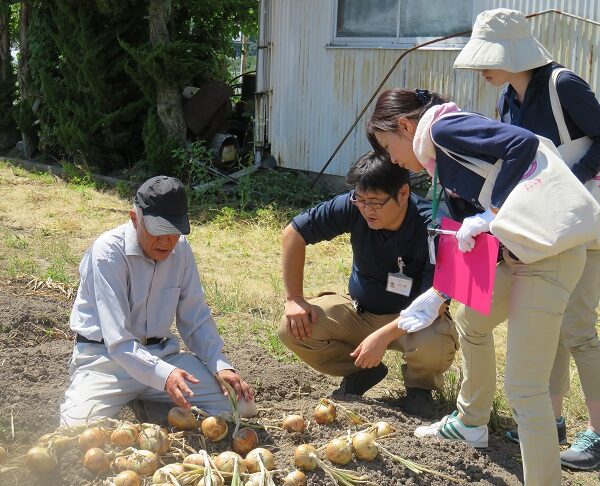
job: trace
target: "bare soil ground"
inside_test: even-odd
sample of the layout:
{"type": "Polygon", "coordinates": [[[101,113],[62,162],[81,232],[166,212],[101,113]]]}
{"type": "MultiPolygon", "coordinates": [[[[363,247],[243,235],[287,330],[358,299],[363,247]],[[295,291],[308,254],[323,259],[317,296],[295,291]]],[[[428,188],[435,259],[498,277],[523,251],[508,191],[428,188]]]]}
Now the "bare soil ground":
{"type": "MultiPolygon", "coordinates": [[[[58,425],[58,411],[68,380],[66,370],[72,347],[72,338],[67,326],[71,299],[59,292],[42,288],[36,291],[28,290],[24,282],[0,283],[0,443],[8,449],[11,460],[4,466],[16,466],[17,470],[0,474],[0,486],[22,485],[69,486],[103,483],[84,470],[81,464],[81,453],[73,448],[60,457],[60,468],[57,473],[37,478],[24,467],[23,456],[42,434],[53,431],[58,425]]],[[[419,419],[409,417],[383,400],[349,398],[343,404],[374,421],[387,420],[399,431],[396,438],[385,441],[386,446],[395,453],[470,484],[505,486],[521,484],[522,479],[518,447],[499,436],[491,436],[488,450],[476,450],[460,444],[418,439],[412,435],[414,428],[422,423],[419,419]]],[[[274,422],[288,413],[299,413],[309,418],[319,398],[327,395],[337,386],[337,380],[319,375],[303,365],[279,363],[254,344],[228,342],[226,350],[242,374],[255,388],[260,417],[274,422]]],[[[307,442],[322,446],[332,438],[344,434],[349,424],[338,422],[326,428],[312,423],[304,434],[290,434],[280,431],[259,432],[261,444],[274,452],[278,469],[292,469],[293,451],[298,444],[307,442]]],[[[454,483],[428,475],[417,476],[385,457],[370,463],[351,462],[347,467],[368,476],[373,483],[387,486],[400,485],[445,485],[454,483]]],[[[598,473],[576,474],[564,471],[562,484],[571,485],[597,484],[598,473]]],[[[321,471],[307,474],[309,485],[332,485],[332,481],[321,471]]],[[[210,452],[220,452],[230,446],[228,439],[208,447],[210,452]]]]}

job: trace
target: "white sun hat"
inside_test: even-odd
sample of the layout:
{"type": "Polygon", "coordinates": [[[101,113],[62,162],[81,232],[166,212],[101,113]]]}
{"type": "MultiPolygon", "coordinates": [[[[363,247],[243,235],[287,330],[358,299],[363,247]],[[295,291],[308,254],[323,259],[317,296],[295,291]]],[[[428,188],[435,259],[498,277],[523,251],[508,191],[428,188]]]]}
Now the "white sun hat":
{"type": "Polygon", "coordinates": [[[459,54],[454,63],[454,68],[473,69],[499,69],[513,73],[529,70],[545,65],[553,61],[552,57],[544,47],[533,35],[527,19],[522,12],[515,10],[500,8],[481,12],[477,17],[472,31],[471,38],[459,54]]]}

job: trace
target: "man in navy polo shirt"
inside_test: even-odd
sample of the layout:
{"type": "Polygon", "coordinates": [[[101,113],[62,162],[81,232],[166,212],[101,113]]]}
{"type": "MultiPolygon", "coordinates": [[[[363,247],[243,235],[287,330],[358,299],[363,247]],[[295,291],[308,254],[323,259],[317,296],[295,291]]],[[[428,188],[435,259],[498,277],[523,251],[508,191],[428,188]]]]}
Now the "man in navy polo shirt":
{"type": "Polygon", "coordinates": [[[362,394],[385,378],[388,369],[381,361],[387,348],[401,351],[404,362],[402,369],[407,394],[401,405],[407,413],[429,417],[433,411],[432,390],[442,386],[444,373],[450,366],[459,345],[454,324],[446,312],[439,315],[432,326],[408,334],[397,326],[399,314],[432,285],[433,267],[429,262],[427,240],[427,215],[422,215],[417,205],[426,213],[431,211],[431,205],[411,194],[408,171],[371,152],[355,162],[347,176],[347,183],[353,190],[318,205],[295,217],[283,232],[283,278],[286,290],[285,314],[278,331],[281,341],[312,368],[324,374],[344,377],[336,394],[362,394]],[[323,293],[317,298],[306,299],[303,290],[303,280],[306,246],[330,239],[349,232],[354,256],[347,295],[323,293]]]}

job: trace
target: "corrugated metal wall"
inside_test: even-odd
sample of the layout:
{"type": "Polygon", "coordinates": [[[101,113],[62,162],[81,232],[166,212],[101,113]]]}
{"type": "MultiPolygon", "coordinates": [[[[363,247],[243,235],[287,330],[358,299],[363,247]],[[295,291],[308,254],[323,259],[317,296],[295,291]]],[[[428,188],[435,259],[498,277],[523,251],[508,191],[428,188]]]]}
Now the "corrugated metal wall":
{"type": "MultiPolygon", "coordinates": [[[[268,80],[262,83],[260,68],[258,85],[270,95],[258,105],[257,122],[262,121],[272,153],[283,167],[319,172],[376,87],[403,50],[395,49],[339,48],[326,47],[331,43],[335,0],[261,0],[270,24],[267,30],[271,44],[269,50],[268,80]]],[[[463,108],[493,116],[498,90],[485,84],[477,73],[464,70],[454,70],[452,66],[458,51],[433,49],[412,52],[403,60],[387,83],[386,87],[405,86],[411,88],[421,87],[449,95],[463,108]]],[[[550,14],[532,21],[535,33],[557,60],[588,80],[596,93],[600,93],[600,67],[597,51],[600,46],[600,28],[575,20],[550,14]]],[[[600,21],[600,0],[585,0],[576,2],[531,0],[527,1],[474,0],[473,20],[481,10],[500,7],[516,8],[528,13],[555,8],[600,21]]],[[[352,162],[369,148],[364,133],[364,126],[368,111],[325,172],[344,176],[352,162]]]]}

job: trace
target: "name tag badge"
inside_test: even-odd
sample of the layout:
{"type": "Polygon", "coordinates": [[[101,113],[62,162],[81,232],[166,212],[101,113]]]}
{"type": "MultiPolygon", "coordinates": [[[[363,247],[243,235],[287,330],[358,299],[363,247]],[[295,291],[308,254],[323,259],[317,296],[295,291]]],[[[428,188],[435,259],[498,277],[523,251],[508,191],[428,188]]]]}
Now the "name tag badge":
{"type": "Polygon", "coordinates": [[[413,283],[413,279],[401,273],[388,273],[387,285],[386,290],[391,292],[405,296],[409,296],[410,295],[413,283]]]}

